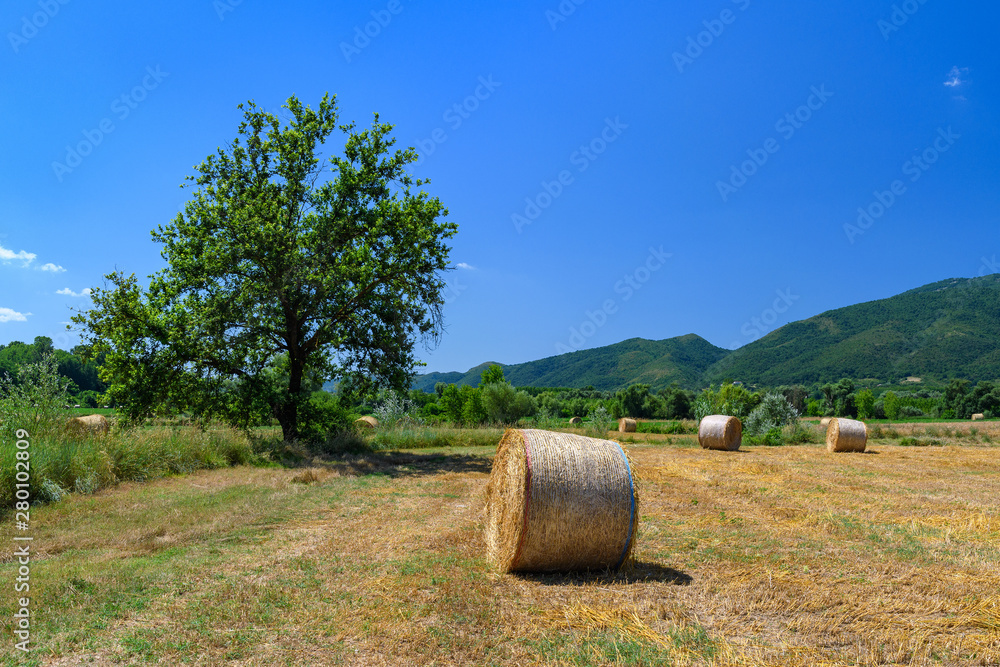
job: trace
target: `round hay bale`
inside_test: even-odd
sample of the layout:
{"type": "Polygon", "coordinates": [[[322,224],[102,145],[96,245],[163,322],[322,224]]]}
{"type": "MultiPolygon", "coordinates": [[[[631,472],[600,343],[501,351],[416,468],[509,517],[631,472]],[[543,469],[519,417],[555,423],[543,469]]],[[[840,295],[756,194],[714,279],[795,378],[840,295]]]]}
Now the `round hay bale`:
{"type": "Polygon", "coordinates": [[[984,420],[985,418],[985,414],[983,413],[976,413],[971,416],[971,421],[984,420]]]}
{"type": "Polygon", "coordinates": [[[627,433],[636,432],[636,420],[629,418],[621,418],[619,421],[619,426],[618,428],[619,432],[627,433]]]}
{"type": "Polygon", "coordinates": [[[485,534],[488,560],[501,572],[544,572],[620,568],[632,552],[638,525],[638,495],[626,452],[619,443],[577,435],[536,430],[507,429],[499,443],[487,489],[485,534]]]}
{"type": "Polygon", "coordinates": [[[828,427],[826,438],[828,452],[865,452],[867,439],[867,428],[865,423],[860,421],[841,418],[832,418],[828,427]]]}
{"type": "Polygon", "coordinates": [[[831,420],[831,418],[827,417],[825,417],[820,420],[820,426],[823,427],[828,427],[829,424],[831,420]]]}
{"type": "Polygon", "coordinates": [[[742,425],[739,419],[735,417],[722,415],[711,415],[703,418],[699,424],[698,437],[701,448],[724,451],[737,451],[741,445],[742,439],[742,425]]]}
{"type": "Polygon", "coordinates": [[[378,427],[379,423],[375,417],[371,416],[363,416],[356,420],[355,420],[354,424],[360,428],[373,429],[378,427]]]}
{"type": "Polygon", "coordinates": [[[110,423],[104,415],[96,414],[68,419],[66,426],[68,431],[77,435],[85,435],[89,434],[102,435],[107,434],[110,429],[110,423]]]}
{"type": "Polygon", "coordinates": [[[568,421],[572,425],[577,425],[582,423],[582,418],[575,416],[568,421]]]}

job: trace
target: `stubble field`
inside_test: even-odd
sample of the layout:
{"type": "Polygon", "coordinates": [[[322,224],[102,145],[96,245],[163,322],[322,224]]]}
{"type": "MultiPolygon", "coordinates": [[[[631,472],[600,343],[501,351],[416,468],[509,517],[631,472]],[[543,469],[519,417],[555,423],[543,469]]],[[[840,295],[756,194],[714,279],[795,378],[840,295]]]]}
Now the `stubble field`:
{"type": "MultiPolygon", "coordinates": [[[[635,563],[624,572],[565,575],[497,575],[483,559],[483,504],[492,451],[485,447],[385,454],[343,459],[300,470],[245,468],[222,469],[113,489],[32,510],[34,557],[31,567],[32,653],[14,651],[9,612],[4,614],[3,664],[384,665],[1000,665],[1000,461],[992,444],[943,436],[944,446],[906,447],[875,440],[865,454],[829,455],[821,445],[751,448],[735,453],[708,452],[690,445],[690,436],[629,445],[641,491],[641,523],[635,563]]],[[[11,592],[17,569],[6,550],[0,581],[11,592]]]]}

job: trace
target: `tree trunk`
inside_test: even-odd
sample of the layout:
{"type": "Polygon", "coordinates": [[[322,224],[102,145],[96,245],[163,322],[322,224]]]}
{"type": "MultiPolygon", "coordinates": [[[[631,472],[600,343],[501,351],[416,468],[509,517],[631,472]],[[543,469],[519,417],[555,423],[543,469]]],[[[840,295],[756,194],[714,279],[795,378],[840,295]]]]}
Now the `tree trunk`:
{"type": "Polygon", "coordinates": [[[291,441],[299,438],[298,410],[301,394],[304,364],[300,360],[290,356],[289,361],[289,375],[288,392],[276,411],[276,415],[282,429],[283,441],[291,441]]]}

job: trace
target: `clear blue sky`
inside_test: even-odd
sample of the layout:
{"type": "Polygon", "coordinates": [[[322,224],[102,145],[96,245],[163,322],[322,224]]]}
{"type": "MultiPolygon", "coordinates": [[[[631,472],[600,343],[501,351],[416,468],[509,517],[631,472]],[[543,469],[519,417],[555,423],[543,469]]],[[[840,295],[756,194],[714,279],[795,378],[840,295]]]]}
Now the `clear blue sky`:
{"type": "Polygon", "coordinates": [[[13,0],[5,4],[0,45],[0,108],[6,129],[0,137],[0,344],[47,334],[65,349],[79,340],[63,331],[72,309],[87,307],[86,291],[115,269],[146,277],[163,265],[149,231],[173,218],[190,192],[178,187],[194,166],[237,133],[239,103],[250,99],[274,111],[292,94],[315,106],[325,91],[337,94],[343,118],[367,124],[375,110],[396,127],[396,138],[426,154],[417,168],[461,228],[454,243],[445,334],[438,349],[420,352],[430,371],[464,370],[486,360],[514,363],[637,337],[661,339],[694,332],[725,348],[744,345],[766,330],[837,307],[889,296],[933,281],[999,271],[1000,75],[996,37],[1000,8],[996,3],[906,0],[829,2],[722,0],[701,3],[526,0],[503,3],[384,1],[341,3],[186,0],[164,3],[13,0]]]}

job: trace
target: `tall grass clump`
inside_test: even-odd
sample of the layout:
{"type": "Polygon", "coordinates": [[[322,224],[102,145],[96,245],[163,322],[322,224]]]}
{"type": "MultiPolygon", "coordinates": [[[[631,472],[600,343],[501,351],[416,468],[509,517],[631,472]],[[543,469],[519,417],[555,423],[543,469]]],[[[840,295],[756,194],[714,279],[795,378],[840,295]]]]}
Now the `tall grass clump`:
{"type": "Polygon", "coordinates": [[[66,382],[59,374],[54,356],[49,355],[37,363],[22,366],[17,378],[0,378],[0,449],[5,457],[0,470],[0,507],[11,508],[16,490],[14,456],[17,430],[22,429],[28,433],[30,459],[29,488],[31,502],[56,502],[68,493],[90,494],[123,481],[145,481],[166,475],[187,473],[199,469],[254,463],[260,460],[246,435],[229,429],[205,430],[197,428],[151,428],[128,430],[114,428],[110,434],[92,434],[68,431],[65,427],[69,414],[63,407],[66,403],[66,382]]]}
{"type": "Polygon", "coordinates": [[[368,442],[371,449],[377,451],[450,447],[496,447],[504,431],[504,428],[466,428],[410,426],[393,429],[378,428],[370,437],[368,442]]]}

